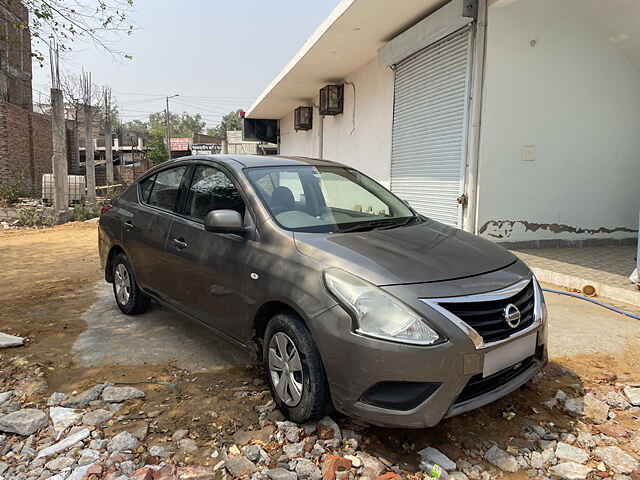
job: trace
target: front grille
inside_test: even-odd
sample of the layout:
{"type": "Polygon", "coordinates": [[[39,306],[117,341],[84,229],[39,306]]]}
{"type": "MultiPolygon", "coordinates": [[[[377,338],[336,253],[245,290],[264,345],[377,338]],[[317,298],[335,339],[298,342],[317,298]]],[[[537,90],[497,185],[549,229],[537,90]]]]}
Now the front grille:
{"type": "Polygon", "coordinates": [[[478,332],[486,343],[502,340],[517,332],[526,329],[534,323],[534,291],[533,282],[529,282],[525,288],[511,297],[499,300],[470,302],[444,302],[439,305],[448,310],[478,332]],[[515,328],[510,327],[503,316],[504,308],[511,303],[520,310],[521,317],[520,324],[515,328]]]}
{"type": "Polygon", "coordinates": [[[507,383],[521,374],[531,367],[535,360],[535,356],[531,356],[518,364],[507,368],[485,378],[483,378],[482,374],[478,374],[472,377],[457,398],[455,402],[457,404],[467,401],[490,392],[507,383]]]}

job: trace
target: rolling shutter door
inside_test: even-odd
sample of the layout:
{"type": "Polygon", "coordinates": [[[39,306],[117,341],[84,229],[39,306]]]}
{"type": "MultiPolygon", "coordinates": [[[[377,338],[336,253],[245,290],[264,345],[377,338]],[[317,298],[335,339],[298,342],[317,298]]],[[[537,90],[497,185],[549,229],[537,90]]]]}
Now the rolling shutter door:
{"type": "Polygon", "coordinates": [[[472,42],[472,29],[467,27],[429,46],[397,64],[395,70],[395,88],[391,172],[391,187],[395,194],[407,202],[420,213],[446,224],[462,228],[462,207],[456,199],[464,193],[464,180],[468,121],[472,42]]]}

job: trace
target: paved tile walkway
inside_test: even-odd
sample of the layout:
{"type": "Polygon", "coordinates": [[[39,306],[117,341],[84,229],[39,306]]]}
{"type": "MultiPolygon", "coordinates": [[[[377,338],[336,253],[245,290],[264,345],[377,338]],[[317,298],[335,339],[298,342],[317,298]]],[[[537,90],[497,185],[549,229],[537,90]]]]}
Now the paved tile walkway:
{"type": "Polygon", "coordinates": [[[636,247],[631,246],[612,246],[607,247],[558,248],[540,249],[530,249],[514,251],[521,259],[531,266],[560,272],[588,279],[592,278],[595,280],[620,287],[632,287],[628,279],[635,266],[636,247]]]}
{"type": "Polygon", "coordinates": [[[601,293],[606,291],[611,298],[611,291],[621,293],[617,300],[628,301],[632,298],[640,298],[640,290],[627,279],[636,266],[636,246],[610,246],[605,247],[559,248],[514,250],[514,253],[518,256],[533,269],[547,272],[545,280],[567,288],[578,289],[585,285],[585,281],[595,286],[601,293]],[[553,276],[550,272],[558,274],[553,276]]]}

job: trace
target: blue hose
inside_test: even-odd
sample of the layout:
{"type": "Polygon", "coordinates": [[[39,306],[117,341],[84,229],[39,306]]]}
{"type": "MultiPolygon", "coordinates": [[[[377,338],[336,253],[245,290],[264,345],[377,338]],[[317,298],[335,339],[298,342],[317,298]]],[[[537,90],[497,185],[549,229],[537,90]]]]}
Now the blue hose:
{"type": "Polygon", "coordinates": [[[581,295],[575,293],[552,289],[546,288],[541,289],[546,292],[554,293],[573,297],[587,301],[625,316],[638,320],[640,320],[640,316],[624,311],[615,307],[581,295]]]}

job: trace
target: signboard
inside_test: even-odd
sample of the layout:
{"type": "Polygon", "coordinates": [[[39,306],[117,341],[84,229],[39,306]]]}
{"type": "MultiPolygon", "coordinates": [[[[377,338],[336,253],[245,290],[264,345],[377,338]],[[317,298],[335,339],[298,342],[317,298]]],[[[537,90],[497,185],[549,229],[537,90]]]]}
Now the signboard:
{"type": "Polygon", "coordinates": [[[206,143],[195,144],[195,143],[191,145],[191,150],[193,154],[213,154],[220,153],[222,147],[218,144],[206,143]]]}
{"type": "Polygon", "coordinates": [[[186,151],[190,150],[190,145],[191,139],[187,137],[183,138],[171,138],[170,143],[171,151],[186,151]]]}

